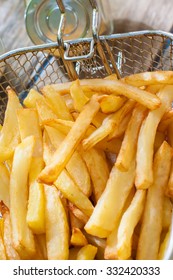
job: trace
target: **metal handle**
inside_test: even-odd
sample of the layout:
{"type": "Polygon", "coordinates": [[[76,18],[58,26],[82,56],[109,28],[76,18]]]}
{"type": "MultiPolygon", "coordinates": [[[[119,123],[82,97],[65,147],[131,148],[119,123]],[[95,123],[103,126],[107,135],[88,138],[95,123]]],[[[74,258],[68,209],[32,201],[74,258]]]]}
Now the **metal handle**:
{"type": "Polygon", "coordinates": [[[95,0],[89,0],[93,10],[92,17],[92,33],[93,37],[91,41],[90,42],[90,49],[88,54],[79,56],[69,56],[70,48],[70,44],[66,42],[65,44],[62,37],[64,33],[65,23],[65,8],[62,0],[56,0],[57,4],[59,7],[61,15],[60,19],[60,23],[58,28],[58,32],[57,39],[59,47],[63,48],[64,50],[64,58],[65,60],[74,61],[78,60],[89,59],[93,57],[94,53],[94,44],[99,40],[98,31],[98,21],[99,17],[98,10],[95,0]]]}

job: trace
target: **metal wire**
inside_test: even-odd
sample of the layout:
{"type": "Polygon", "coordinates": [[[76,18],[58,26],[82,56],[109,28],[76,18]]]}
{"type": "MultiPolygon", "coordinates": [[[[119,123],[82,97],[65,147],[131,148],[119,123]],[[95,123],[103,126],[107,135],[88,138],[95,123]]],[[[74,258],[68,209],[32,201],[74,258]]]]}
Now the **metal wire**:
{"type": "MultiPolygon", "coordinates": [[[[31,87],[38,89],[42,87],[46,84],[56,83],[60,83],[77,78],[93,78],[104,77],[109,74],[113,73],[117,73],[120,78],[130,74],[147,71],[162,70],[173,70],[173,58],[172,54],[173,44],[173,36],[169,33],[158,31],[142,31],[123,34],[119,34],[107,36],[101,36],[98,44],[93,45],[94,50],[92,58],[80,60],[69,64],[61,57],[59,48],[56,43],[16,50],[8,53],[0,57],[0,120],[2,124],[6,102],[6,97],[5,90],[8,84],[23,98],[27,93],[31,87]]],[[[73,57],[84,56],[89,52],[92,38],[87,39],[81,39],[73,41],[68,41],[70,48],[69,55],[73,57]]]]}

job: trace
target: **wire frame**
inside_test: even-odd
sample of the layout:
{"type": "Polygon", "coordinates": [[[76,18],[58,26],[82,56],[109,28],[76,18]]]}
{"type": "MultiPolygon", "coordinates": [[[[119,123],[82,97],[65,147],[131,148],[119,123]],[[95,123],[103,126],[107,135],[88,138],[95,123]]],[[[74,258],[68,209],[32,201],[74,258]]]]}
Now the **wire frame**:
{"type": "Polygon", "coordinates": [[[92,39],[81,39],[74,41],[69,41],[69,56],[74,57],[79,57],[79,60],[72,62],[68,62],[64,60],[62,51],[56,44],[52,44],[32,47],[18,50],[10,52],[0,57],[0,121],[2,124],[7,101],[7,97],[5,91],[8,85],[12,87],[17,93],[22,101],[25,98],[30,89],[34,88],[38,90],[47,84],[65,82],[77,78],[97,78],[104,77],[112,73],[117,73],[121,77],[135,73],[147,71],[162,70],[172,70],[173,66],[173,58],[172,54],[173,42],[173,38],[171,34],[158,31],[143,31],[106,36],[102,36],[98,42],[94,46],[94,54],[92,58],[88,59],[80,59],[83,56],[89,53],[90,43],[92,39]]]}

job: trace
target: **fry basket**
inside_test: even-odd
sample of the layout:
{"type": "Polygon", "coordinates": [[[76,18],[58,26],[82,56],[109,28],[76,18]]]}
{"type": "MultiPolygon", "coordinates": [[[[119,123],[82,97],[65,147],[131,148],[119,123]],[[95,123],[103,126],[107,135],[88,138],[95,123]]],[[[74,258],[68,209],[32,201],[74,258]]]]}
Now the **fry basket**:
{"type": "MultiPolygon", "coordinates": [[[[117,74],[118,78],[126,76],[135,73],[159,70],[173,70],[173,35],[169,33],[161,31],[146,31],[134,32],[104,36],[98,36],[96,28],[93,26],[93,37],[71,41],[63,41],[62,36],[63,22],[58,31],[58,43],[54,43],[43,45],[19,49],[12,51],[0,56],[0,121],[3,122],[4,114],[7,102],[7,97],[5,92],[8,85],[12,87],[18,94],[21,101],[26,97],[28,92],[32,88],[38,89],[47,84],[57,83],[61,83],[76,79],[99,78],[104,77],[113,73],[117,74]]],[[[173,259],[173,217],[169,243],[165,252],[164,259],[173,259]]],[[[96,11],[94,8],[93,19],[97,17],[96,11]]]]}

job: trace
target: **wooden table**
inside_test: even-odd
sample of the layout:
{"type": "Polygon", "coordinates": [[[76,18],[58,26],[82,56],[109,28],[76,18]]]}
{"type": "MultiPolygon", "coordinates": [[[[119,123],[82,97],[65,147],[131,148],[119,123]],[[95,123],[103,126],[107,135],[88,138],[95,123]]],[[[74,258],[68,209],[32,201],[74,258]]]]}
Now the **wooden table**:
{"type": "MultiPolygon", "coordinates": [[[[114,20],[115,32],[122,32],[135,30],[150,29],[159,29],[169,31],[173,24],[173,5],[172,0],[110,0],[110,6],[111,14],[109,11],[109,17],[114,20]]],[[[5,45],[6,51],[25,46],[29,46],[33,44],[26,33],[24,19],[24,12],[25,8],[24,1],[20,0],[0,0],[0,35],[5,45]]],[[[107,1],[103,1],[105,7],[105,13],[107,10],[107,1]]]]}

